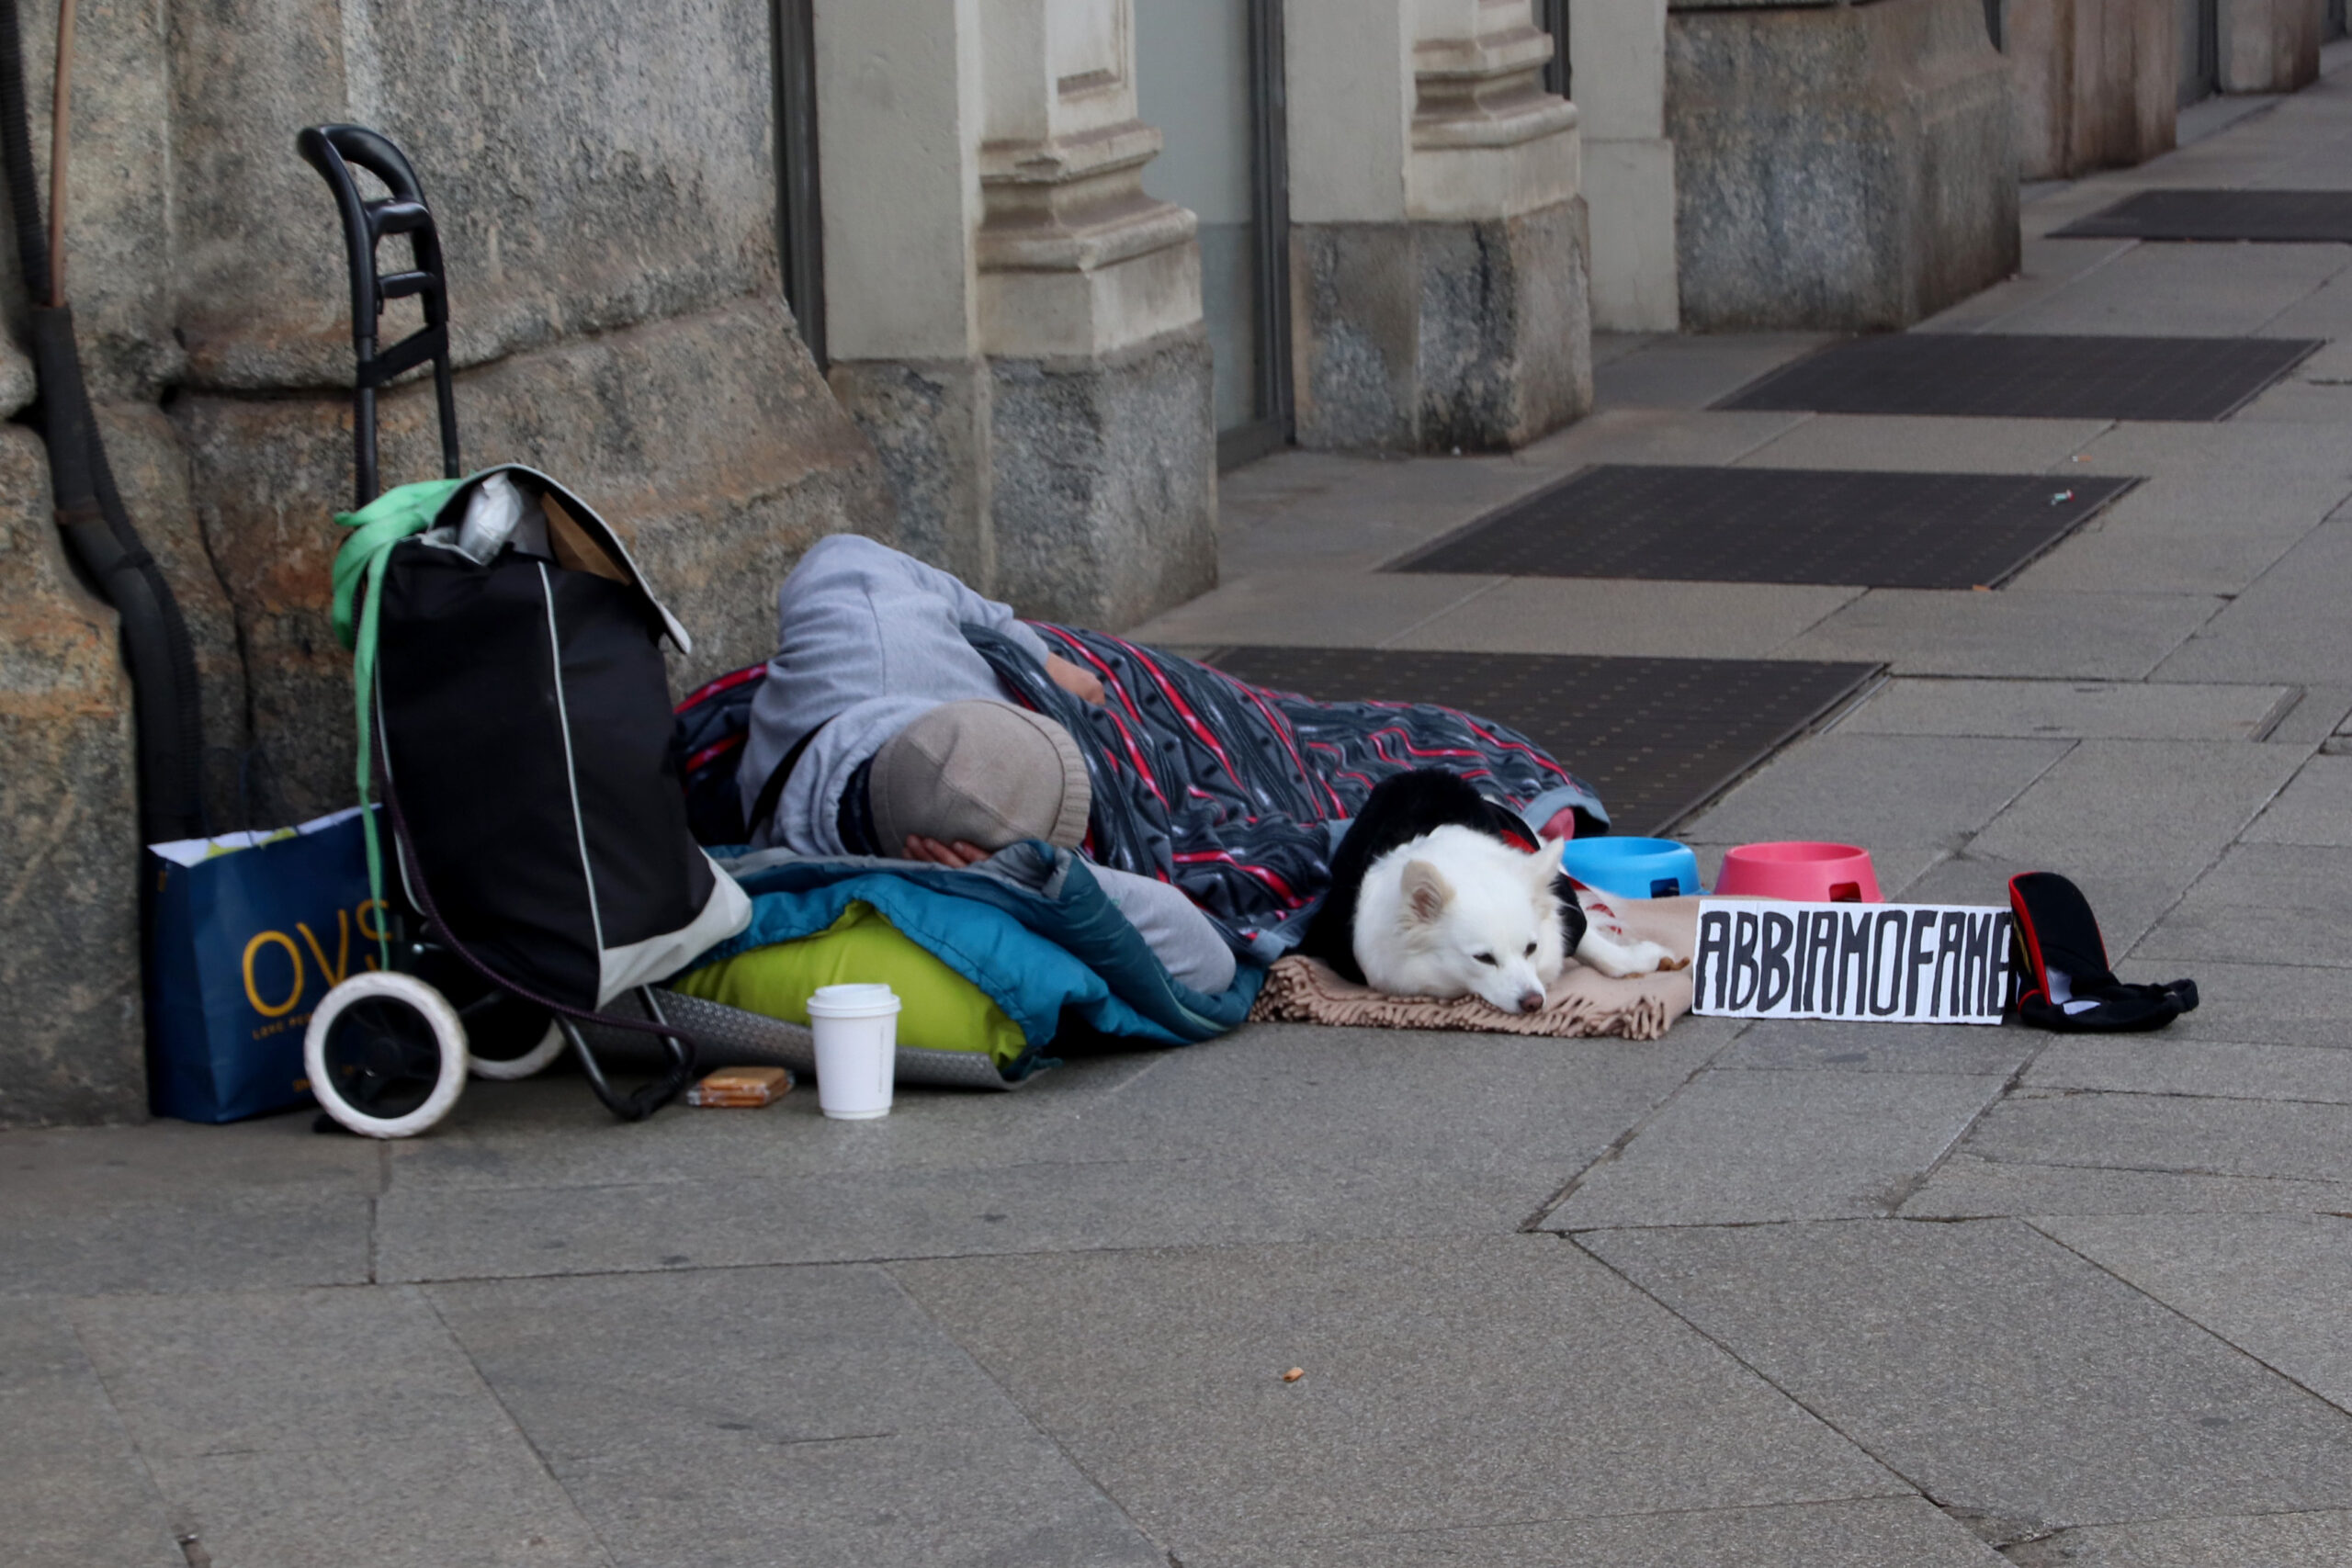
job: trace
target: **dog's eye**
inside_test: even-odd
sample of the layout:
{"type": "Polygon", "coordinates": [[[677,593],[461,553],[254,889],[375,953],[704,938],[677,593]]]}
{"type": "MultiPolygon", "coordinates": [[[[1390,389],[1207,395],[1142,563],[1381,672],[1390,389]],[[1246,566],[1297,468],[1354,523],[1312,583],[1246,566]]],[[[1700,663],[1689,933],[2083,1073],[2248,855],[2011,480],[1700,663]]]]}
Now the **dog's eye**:
{"type": "Polygon", "coordinates": [[[1531,942],[1524,950],[1524,955],[1531,957],[1537,953],[1537,943],[1531,942]]]}
{"type": "Polygon", "coordinates": [[[1498,961],[1493,953],[1481,952],[1473,955],[1476,961],[1490,966],[1497,966],[1498,961]]]}

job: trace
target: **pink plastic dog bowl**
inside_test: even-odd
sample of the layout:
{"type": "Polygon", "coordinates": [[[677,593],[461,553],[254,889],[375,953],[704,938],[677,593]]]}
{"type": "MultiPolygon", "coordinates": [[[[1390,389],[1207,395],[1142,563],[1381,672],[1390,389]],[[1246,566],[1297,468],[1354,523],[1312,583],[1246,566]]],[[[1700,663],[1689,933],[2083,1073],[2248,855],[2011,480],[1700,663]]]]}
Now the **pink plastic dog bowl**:
{"type": "Polygon", "coordinates": [[[1714,888],[1718,895],[1755,897],[1805,902],[1883,902],[1869,852],[1856,846],[1826,842],[1786,841],[1748,844],[1727,851],[1714,888]]]}

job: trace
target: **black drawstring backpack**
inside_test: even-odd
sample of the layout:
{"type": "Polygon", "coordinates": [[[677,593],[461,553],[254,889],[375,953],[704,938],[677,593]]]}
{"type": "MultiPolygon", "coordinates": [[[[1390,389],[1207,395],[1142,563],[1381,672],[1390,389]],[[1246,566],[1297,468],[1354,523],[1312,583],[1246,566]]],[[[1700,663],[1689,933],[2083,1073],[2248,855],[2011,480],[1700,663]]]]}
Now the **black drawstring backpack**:
{"type": "MultiPolygon", "coordinates": [[[[370,742],[381,745],[384,778],[423,887],[408,884],[410,901],[435,915],[458,943],[519,995],[576,1010],[596,1010],[633,987],[667,978],[749,922],[749,899],[692,839],[672,741],[673,722],[660,639],[690,649],[687,634],[653,597],[620,540],[586,505],[547,476],[507,465],[465,478],[399,486],[344,520],[354,531],[334,563],[336,630],[355,651],[361,800],[371,795],[370,742]]],[[[381,897],[379,859],[371,841],[371,869],[381,897]]]]}

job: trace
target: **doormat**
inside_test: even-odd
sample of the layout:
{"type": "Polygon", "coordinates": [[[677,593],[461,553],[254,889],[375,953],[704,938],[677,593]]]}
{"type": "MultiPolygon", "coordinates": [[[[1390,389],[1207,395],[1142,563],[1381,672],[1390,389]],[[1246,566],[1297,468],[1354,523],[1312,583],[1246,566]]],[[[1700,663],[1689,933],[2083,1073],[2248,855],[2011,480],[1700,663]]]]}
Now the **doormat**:
{"type": "Polygon", "coordinates": [[[1210,650],[1196,657],[1250,683],[1319,699],[1435,703],[1456,707],[1519,729],[1599,791],[1617,834],[1656,834],[1695,811],[1874,682],[1883,666],[1870,663],[1532,655],[1246,646],[1210,650]]]}
{"type": "Polygon", "coordinates": [[[1722,409],[1803,411],[1857,414],[2217,422],[2237,411],[2324,344],[2322,340],[2260,338],[2190,338],[1906,333],[1856,339],[1831,346],[1765,376],[1716,405],[1722,409]]]}
{"type": "Polygon", "coordinates": [[[1999,585],[2138,482],[2137,479],[1604,465],[1509,505],[1386,569],[1392,571],[1964,590],[1999,585]]]}
{"type": "Polygon", "coordinates": [[[2052,231],[2052,238],[2129,238],[2169,242],[2352,243],[2352,191],[2163,189],[2143,191],[2052,231]]]}

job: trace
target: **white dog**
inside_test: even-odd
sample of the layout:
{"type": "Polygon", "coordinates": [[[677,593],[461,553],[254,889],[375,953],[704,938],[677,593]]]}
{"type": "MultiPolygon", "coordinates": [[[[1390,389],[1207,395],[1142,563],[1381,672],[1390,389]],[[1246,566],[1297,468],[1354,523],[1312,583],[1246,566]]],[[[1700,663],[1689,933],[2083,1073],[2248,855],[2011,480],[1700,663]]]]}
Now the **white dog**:
{"type": "MultiPolygon", "coordinates": [[[[1566,964],[1569,919],[1561,901],[1556,845],[1526,853],[1476,828],[1446,824],[1396,848],[1375,861],[1364,875],[1354,913],[1353,952],[1367,983],[1383,993],[1445,998],[1474,994],[1505,1011],[1539,1011],[1566,964]]],[[[1610,930],[1579,908],[1575,956],[1605,975],[1617,977],[1680,966],[1673,953],[1656,943],[1632,941],[1601,905],[1610,930]]]]}

